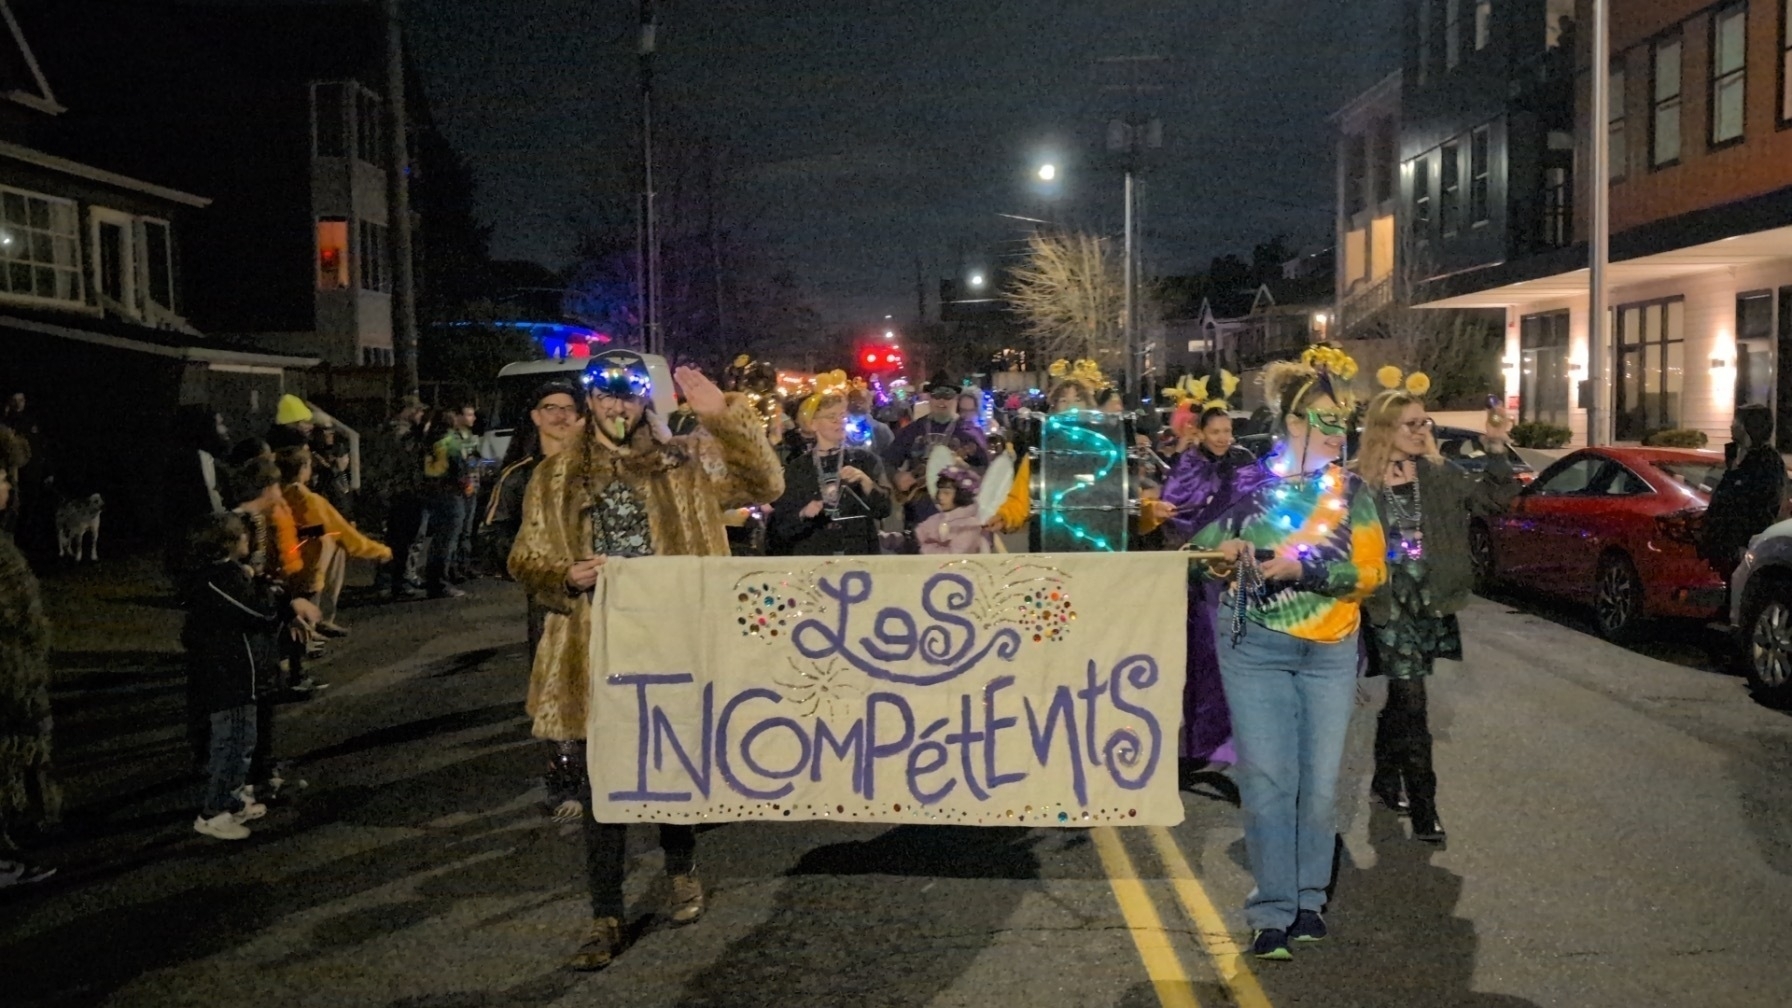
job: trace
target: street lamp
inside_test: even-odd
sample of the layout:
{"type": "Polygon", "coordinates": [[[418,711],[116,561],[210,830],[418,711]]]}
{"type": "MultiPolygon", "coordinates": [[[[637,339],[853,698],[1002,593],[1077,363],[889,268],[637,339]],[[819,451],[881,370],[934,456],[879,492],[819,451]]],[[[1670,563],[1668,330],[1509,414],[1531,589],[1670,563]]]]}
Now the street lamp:
{"type": "Polygon", "coordinates": [[[1037,171],[1037,176],[1041,182],[1050,182],[1056,179],[1057,172],[1056,165],[1048,162],[1040,166],[1037,171]]]}
{"type": "Polygon", "coordinates": [[[985,276],[980,272],[975,272],[969,276],[968,281],[971,288],[975,290],[980,290],[984,287],[986,280],[985,276]]]}

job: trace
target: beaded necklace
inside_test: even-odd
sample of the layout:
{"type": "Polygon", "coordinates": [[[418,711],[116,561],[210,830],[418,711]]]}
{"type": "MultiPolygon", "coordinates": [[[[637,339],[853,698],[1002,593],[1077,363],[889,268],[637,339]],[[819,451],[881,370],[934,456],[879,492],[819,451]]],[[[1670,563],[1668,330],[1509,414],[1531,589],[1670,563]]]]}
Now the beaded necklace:
{"type": "Polygon", "coordinates": [[[1236,647],[1244,637],[1248,626],[1246,615],[1252,605],[1261,600],[1265,592],[1265,582],[1252,550],[1246,550],[1240,557],[1236,566],[1236,582],[1234,590],[1230,636],[1232,646],[1236,647]]]}
{"type": "Polygon", "coordinates": [[[1389,544],[1390,559],[1419,560],[1423,555],[1422,516],[1423,512],[1421,484],[1418,468],[1415,464],[1412,478],[1408,484],[1411,488],[1411,502],[1395,492],[1392,485],[1384,483],[1382,493],[1392,531],[1399,537],[1389,544]]]}

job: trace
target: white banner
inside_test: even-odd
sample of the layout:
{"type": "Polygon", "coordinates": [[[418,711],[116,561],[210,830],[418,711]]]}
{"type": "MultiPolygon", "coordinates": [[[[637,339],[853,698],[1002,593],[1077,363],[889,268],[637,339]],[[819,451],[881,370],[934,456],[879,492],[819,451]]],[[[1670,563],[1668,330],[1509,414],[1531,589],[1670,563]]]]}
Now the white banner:
{"type": "Polygon", "coordinates": [[[608,822],[800,819],[989,825],[1176,824],[1183,818],[1175,763],[1184,678],[1187,562],[1179,553],[791,558],[645,558],[607,563],[594,598],[589,753],[595,817],[608,822]]]}

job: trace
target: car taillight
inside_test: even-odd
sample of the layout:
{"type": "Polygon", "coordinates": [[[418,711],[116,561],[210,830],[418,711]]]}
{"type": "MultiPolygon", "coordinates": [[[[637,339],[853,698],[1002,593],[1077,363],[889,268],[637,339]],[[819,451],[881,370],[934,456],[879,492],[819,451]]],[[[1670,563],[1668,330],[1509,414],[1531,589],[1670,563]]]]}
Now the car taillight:
{"type": "Polygon", "coordinates": [[[1656,521],[1660,535],[1669,540],[1686,543],[1696,543],[1704,513],[1702,509],[1688,509],[1656,517],[1656,521]]]}

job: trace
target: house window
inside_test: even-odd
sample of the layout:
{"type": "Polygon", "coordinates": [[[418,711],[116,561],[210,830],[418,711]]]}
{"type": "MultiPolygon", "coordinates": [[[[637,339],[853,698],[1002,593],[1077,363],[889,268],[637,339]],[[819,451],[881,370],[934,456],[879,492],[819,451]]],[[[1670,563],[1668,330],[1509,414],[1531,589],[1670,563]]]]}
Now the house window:
{"type": "Polygon", "coordinates": [[[1413,160],[1412,195],[1412,226],[1413,240],[1422,244],[1430,239],[1432,220],[1431,176],[1428,157],[1420,157],[1413,160]]]}
{"type": "Polygon", "coordinates": [[[1747,5],[1738,3],[1719,10],[1713,15],[1711,33],[1710,85],[1708,102],[1710,143],[1714,146],[1740,141],[1744,134],[1747,5]]]}
{"type": "Polygon", "coordinates": [[[1392,118],[1385,118],[1378,121],[1374,128],[1374,149],[1371,161],[1371,171],[1373,176],[1374,196],[1378,208],[1394,199],[1395,174],[1397,166],[1396,145],[1397,141],[1396,124],[1392,118]]]}
{"type": "Polygon", "coordinates": [[[1444,28],[1445,48],[1445,63],[1447,69],[1452,69],[1459,65],[1461,58],[1461,8],[1462,0],[1445,0],[1444,28]]]}
{"type": "Polygon", "coordinates": [[[1571,54],[1575,48],[1576,25],[1574,17],[1575,11],[1575,0],[1545,0],[1545,48],[1549,50],[1559,49],[1571,54]]]}
{"type": "Polygon", "coordinates": [[[1491,0],[1476,0],[1474,18],[1474,50],[1478,52],[1487,48],[1491,42],[1491,18],[1493,5],[1491,0]]]}
{"type": "Polygon", "coordinates": [[[386,238],[386,226],[362,220],[359,224],[359,280],[361,289],[368,291],[387,292],[391,291],[389,251],[386,238]]]}
{"type": "Polygon", "coordinates": [[[1736,299],[1736,363],[1735,406],[1757,404],[1772,407],[1776,383],[1774,368],[1775,333],[1774,328],[1774,297],[1771,289],[1739,293],[1736,299]]]}
{"type": "Polygon", "coordinates": [[[1626,143],[1625,121],[1626,117],[1626,73],[1622,63],[1617,63],[1611,69],[1609,79],[1609,115],[1608,119],[1609,179],[1615,181],[1623,179],[1626,173],[1628,151],[1626,143]]]}
{"type": "Polygon", "coordinates": [[[381,100],[366,88],[355,87],[356,121],[356,157],[363,162],[377,166],[384,165],[383,140],[384,126],[381,100]]]}
{"type": "Polygon", "coordinates": [[[1488,127],[1481,127],[1474,130],[1471,135],[1470,166],[1470,201],[1471,221],[1475,226],[1487,223],[1490,215],[1489,196],[1489,152],[1490,132],[1488,127]]]}
{"type": "Polygon", "coordinates": [[[1567,425],[1569,411],[1569,312],[1563,311],[1522,317],[1520,326],[1520,421],[1539,422],[1567,425]]]}
{"type": "Polygon", "coordinates": [[[1433,9],[1433,0],[1419,0],[1416,15],[1416,76],[1418,85],[1422,86],[1427,83],[1432,59],[1431,42],[1433,9]]]}
{"type": "Polygon", "coordinates": [[[79,217],[75,202],[8,188],[0,188],[0,292],[14,299],[26,298],[64,304],[83,304],[79,249],[79,217]]]}
{"type": "Polygon", "coordinates": [[[1678,163],[1681,150],[1681,88],[1682,38],[1675,36],[1656,41],[1652,47],[1651,164],[1657,168],[1678,163]]]}
{"type": "Polygon", "coordinates": [[[363,364],[367,366],[390,366],[392,362],[392,350],[388,348],[376,347],[363,347],[363,364]]]}
{"type": "Polygon", "coordinates": [[[1353,216],[1364,210],[1367,185],[1367,149],[1366,138],[1361,134],[1351,134],[1345,138],[1344,148],[1345,166],[1345,207],[1347,215],[1353,216]]]}
{"type": "Polygon", "coordinates": [[[1443,234],[1448,235],[1454,234],[1458,227],[1460,211],[1460,184],[1459,143],[1453,141],[1444,145],[1441,152],[1440,203],[1440,212],[1443,234]]]}
{"type": "Polygon", "coordinates": [[[317,157],[347,157],[347,140],[345,90],[346,85],[335,82],[320,82],[312,85],[313,154],[317,157]]]}
{"type": "Polygon", "coordinates": [[[147,295],[150,301],[171,311],[175,310],[172,245],[169,224],[165,221],[144,218],[139,224],[142,262],[147,295]]]}
{"type": "Polygon", "coordinates": [[[322,218],[317,221],[317,286],[319,290],[340,290],[349,288],[349,261],[348,222],[342,218],[322,218]]]}
{"type": "Polygon", "coordinates": [[[1683,298],[1618,306],[1616,400],[1614,416],[1616,438],[1636,442],[1655,432],[1680,426],[1684,381],[1684,302],[1683,298]]]}

